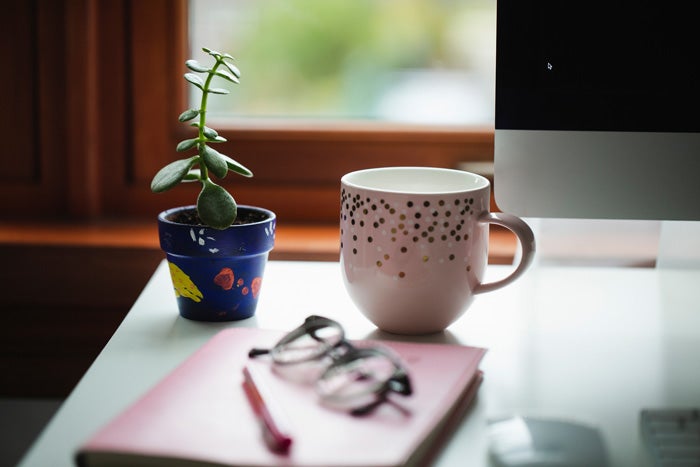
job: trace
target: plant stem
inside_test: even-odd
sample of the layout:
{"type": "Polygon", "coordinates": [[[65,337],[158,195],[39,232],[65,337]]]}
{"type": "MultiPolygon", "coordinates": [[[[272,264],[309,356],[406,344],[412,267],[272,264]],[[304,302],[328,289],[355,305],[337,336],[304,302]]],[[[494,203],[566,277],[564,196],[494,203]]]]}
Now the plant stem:
{"type": "MultiPolygon", "coordinates": [[[[199,141],[198,146],[198,152],[201,161],[202,154],[206,145],[206,140],[204,134],[204,130],[206,122],[207,103],[208,97],[208,91],[215,72],[223,60],[223,58],[217,58],[215,64],[206,79],[203,87],[199,113],[200,115],[199,121],[198,136],[199,141]]],[[[203,182],[209,180],[208,169],[204,163],[200,163],[200,178],[203,182]]]]}

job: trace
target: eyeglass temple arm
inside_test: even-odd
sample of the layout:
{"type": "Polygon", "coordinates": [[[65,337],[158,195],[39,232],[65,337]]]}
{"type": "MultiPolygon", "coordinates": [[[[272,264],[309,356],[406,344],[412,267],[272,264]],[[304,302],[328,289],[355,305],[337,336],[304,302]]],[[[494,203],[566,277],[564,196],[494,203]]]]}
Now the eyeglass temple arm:
{"type": "MultiPolygon", "coordinates": [[[[310,337],[319,342],[323,342],[324,340],[316,335],[316,331],[328,327],[336,327],[342,330],[342,327],[336,321],[317,315],[310,315],[305,319],[303,324],[298,328],[290,332],[283,340],[292,336],[296,337],[297,334],[304,333],[308,334],[310,337]]],[[[253,358],[262,355],[269,354],[272,349],[252,348],[248,354],[249,358],[253,358]]]]}
{"type": "Polygon", "coordinates": [[[391,399],[387,395],[389,391],[395,392],[404,395],[408,395],[412,394],[412,387],[407,373],[402,368],[398,368],[394,376],[387,381],[383,388],[377,394],[376,400],[364,406],[353,409],[349,412],[354,416],[362,416],[367,415],[374,411],[377,407],[386,402],[393,405],[406,415],[411,414],[408,410],[391,399]]]}
{"type": "Polygon", "coordinates": [[[270,353],[270,349],[256,348],[252,348],[248,353],[249,358],[253,358],[262,355],[268,354],[270,353]]]}
{"type": "Polygon", "coordinates": [[[411,414],[410,410],[397,402],[388,397],[387,396],[387,391],[378,394],[376,400],[362,407],[355,408],[350,411],[350,414],[354,416],[363,416],[371,414],[374,410],[384,403],[390,404],[400,411],[403,414],[407,416],[411,414]]]}
{"type": "Polygon", "coordinates": [[[392,376],[387,382],[388,389],[392,391],[404,395],[408,395],[412,394],[412,388],[408,374],[402,369],[399,369],[396,375],[392,376]]]}

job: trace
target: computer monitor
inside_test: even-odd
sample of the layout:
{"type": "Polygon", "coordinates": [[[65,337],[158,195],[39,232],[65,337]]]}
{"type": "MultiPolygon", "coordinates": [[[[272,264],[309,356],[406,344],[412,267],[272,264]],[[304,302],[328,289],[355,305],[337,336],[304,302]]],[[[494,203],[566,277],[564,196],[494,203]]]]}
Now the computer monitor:
{"type": "Polygon", "coordinates": [[[574,1],[548,0],[497,0],[497,42],[495,122],[495,156],[494,195],[499,209],[525,217],[550,218],[700,220],[700,28],[690,2],[598,0],[574,1]]]}

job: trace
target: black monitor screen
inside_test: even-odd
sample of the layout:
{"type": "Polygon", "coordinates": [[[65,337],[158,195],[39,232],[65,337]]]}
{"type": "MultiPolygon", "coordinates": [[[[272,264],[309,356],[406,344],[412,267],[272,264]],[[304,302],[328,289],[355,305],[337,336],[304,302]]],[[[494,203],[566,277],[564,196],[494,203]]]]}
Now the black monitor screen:
{"type": "Polygon", "coordinates": [[[558,0],[499,0],[498,17],[496,86],[496,129],[507,129],[691,132],[700,132],[700,22],[697,16],[688,14],[687,9],[674,7],[677,1],[627,1],[605,0],[568,1],[558,0]]]}

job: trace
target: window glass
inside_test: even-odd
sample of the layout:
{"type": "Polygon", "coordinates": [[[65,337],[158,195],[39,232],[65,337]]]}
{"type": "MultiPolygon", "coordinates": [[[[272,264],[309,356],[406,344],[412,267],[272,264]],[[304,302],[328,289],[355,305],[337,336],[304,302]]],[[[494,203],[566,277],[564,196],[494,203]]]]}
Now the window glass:
{"type": "MultiPolygon", "coordinates": [[[[210,99],[209,110],[215,117],[307,119],[378,121],[433,125],[493,125],[493,102],[495,55],[495,0],[190,0],[190,47],[195,58],[207,60],[201,50],[202,46],[233,54],[242,73],[241,81],[226,98],[210,99]]],[[[192,91],[191,98],[198,102],[200,96],[192,91]]]]}

